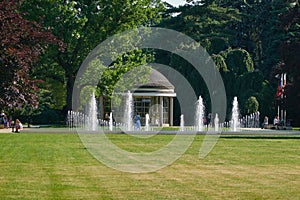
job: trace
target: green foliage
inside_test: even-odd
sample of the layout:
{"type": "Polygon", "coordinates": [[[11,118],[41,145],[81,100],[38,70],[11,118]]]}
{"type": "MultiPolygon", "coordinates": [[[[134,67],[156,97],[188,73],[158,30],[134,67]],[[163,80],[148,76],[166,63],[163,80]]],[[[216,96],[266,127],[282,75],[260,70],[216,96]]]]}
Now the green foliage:
{"type": "MultiPolygon", "coordinates": [[[[220,69],[221,73],[228,73],[229,67],[223,56],[219,54],[221,50],[224,51],[231,46],[230,45],[235,38],[234,31],[236,26],[240,20],[240,16],[238,10],[230,7],[221,7],[209,1],[204,4],[187,5],[179,8],[173,8],[166,11],[165,17],[160,24],[160,26],[173,29],[183,33],[191,37],[199,43],[194,45],[200,45],[206,49],[209,53],[213,54],[212,58],[215,62],[218,69],[220,69]]],[[[168,65],[180,72],[189,82],[195,91],[197,96],[201,95],[206,101],[207,112],[210,112],[210,97],[206,86],[201,76],[193,68],[193,66],[177,56],[173,54],[160,52],[156,56],[157,61],[168,65]]],[[[175,111],[175,113],[180,113],[180,111],[175,111]]],[[[175,110],[179,108],[175,106],[175,110]]],[[[184,47],[182,47],[183,51],[184,47]]]]}
{"type": "Polygon", "coordinates": [[[214,38],[205,39],[203,43],[202,41],[202,45],[206,47],[206,50],[212,54],[218,54],[220,52],[225,50],[229,47],[228,38],[216,37],[212,37],[214,38]]]}
{"type": "MultiPolygon", "coordinates": [[[[265,0],[267,1],[211,0],[192,1],[195,3],[177,8],[171,7],[165,11],[162,3],[158,0],[137,1],[127,0],[103,0],[95,1],[85,0],[73,1],[51,0],[23,0],[21,12],[26,11],[26,18],[32,20],[43,22],[47,31],[51,31],[56,37],[62,40],[64,51],[56,46],[49,45],[46,52],[29,74],[33,79],[42,79],[41,88],[46,91],[53,100],[49,109],[60,109],[67,103],[70,110],[73,85],[78,69],[87,55],[98,44],[114,34],[138,27],[145,26],[159,26],[176,30],[190,36],[194,39],[200,44],[210,53],[217,67],[220,71],[226,87],[228,107],[230,113],[231,101],[237,95],[243,112],[247,113],[246,104],[250,97],[256,97],[262,114],[271,116],[274,112],[274,96],[277,84],[272,73],[277,63],[284,62],[286,67],[280,70],[288,73],[288,85],[286,91],[288,95],[288,111],[295,120],[299,112],[299,83],[299,27],[299,1],[265,0]]],[[[116,87],[120,89],[131,88],[135,80],[138,82],[147,80],[140,75],[144,73],[138,66],[142,66],[153,60],[151,52],[136,50],[115,58],[114,62],[107,68],[101,65],[102,60],[95,60],[90,64],[97,66],[81,78],[84,96],[88,96],[94,88],[87,88],[89,84],[101,76],[96,95],[112,95],[116,87]],[[135,70],[136,74],[129,79],[128,72],[135,70]]],[[[155,61],[172,67],[177,70],[188,79],[197,94],[209,100],[209,95],[203,80],[188,62],[169,52],[155,51],[155,61]]],[[[9,69],[4,75],[0,74],[2,80],[14,77],[15,71],[9,69]]],[[[125,49],[139,42],[139,38],[135,41],[131,41],[125,49]]],[[[107,49],[107,51],[114,53],[116,49],[107,49]]],[[[122,38],[125,42],[129,38],[122,38]]],[[[3,32],[4,36],[10,36],[3,32]]],[[[3,10],[9,7],[5,6],[3,10]]]]}
{"type": "Polygon", "coordinates": [[[12,117],[14,121],[16,119],[20,119],[22,123],[39,124],[64,124],[64,115],[61,109],[57,108],[58,103],[56,102],[57,98],[54,98],[54,92],[46,89],[40,89],[37,95],[39,103],[39,106],[35,108],[29,105],[24,105],[24,106],[20,108],[16,107],[9,109],[5,109],[6,114],[12,117]]]}
{"type": "Polygon", "coordinates": [[[220,7],[215,4],[211,3],[212,4],[198,5],[187,5],[182,7],[169,10],[167,13],[170,17],[163,19],[160,25],[161,26],[173,29],[186,34],[202,44],[201,45],[210,50],[209,53],[219,53],[216,51],[226,49],[227,43],[233,40],[234,33],[235,27],[240,21],[240,16],[238,10],[230,7],[224,8],[225,7],[220,7]],[[178,15],[172,18],[173,13],[181,13],[178,15]],[[210,45],[213,43],[221,46],[210,45]]]}
{"type": "Polygon", "coordinates": [[[37,80],[30,76],[30,71],[41,54],[42,54],[49,44],[57,44],[58,42],[56,38],[49,31],[44,28],[42,23],[37,23],[32,20],[28,20],[24,17],[26,12],[20,12],[19,8],[21,0],[12,1],[6,0],[2,0],[0,3],[0,56],[1,54],[0,63],[0,106],[3,106],[11,108],[17,107],[21,107],[25,105],[30,105],[35,108],[38,105],[36,92],[37,90],[37,80]]]}
{"type": "Polygon", "coordinates": [[[124,92],[124,90],[129,90],[134,88],[132,87],[140,83],[144,83],[148,80],[146,78],[150,71],[148,67],[145,66],[147,62],[151,62],[152,58],[151,54],[145,53],[141,50],[136,50],[127,53],[116,59],[116,60],[109,68],[105,69],[101,77],[101,79],[98,85],[100,90],[100,94],[108,96],[116,92],[124,92]]]}
{"type": "Polygon", "coordinates": [[[246,111],[245,113],[249,114],[257,112],[259,107],[259,103],[256,98],[257,97],[252,96],[248,98],[245,104],[245,111],[246,111]]]}
{"type": "Polygon", "coordinates": [[[40,89],[39,94],[38,92],[39,107],[34,109],[31,109],[26,107],[22,109],[19,117],[24,119],[25,120],[30,120],[30,123],[37,124],[53,124],[64,123],[64,117],[62,112],[59,110],[63,109],[56,106],[62,102],[57,102],[57,98],[53,97],[56,96],[54,91],[44,89],[40,89]]]}
{"type": "Polygon", "coordinates": [[[271,72],[272,66],[280,60],[280,56],[277,48],[281,41],[283,37],[284,30],[280,27],[279,16],[286,11],[286,6],[284,1],[280,0],[267,1],[233,1],[229,5],[236,7],[242,13],[241,17],[241,22],[237,27],[236,34],[236,38],[235,45],[242,48],[247,50],[251,55],[255,64],[256,68],[260,70],[268,80],[270,78],[266,76],[271,72]]]}
{"type": "Polygon", "coordinates": [[[227,72],[229,71],[227,67],[227,65],[224,58],[220,55],[219,54],[217,55],[213,55],[212,58],[213,59],[216,66],[221,73],[223,72],[227,72]]]}
{"type": "MultiPolygon", "coordinates": [[[[291,2],[287,7],[287,11],[281,15],[280,19],[281,25],[285,31],[285,37],[282,43],[280,44],[279,49],[282,57],[282,61],[283,65],[281,65],[279,73],[287,73],[287,84],[285,92],[286,100],[285,106],[287,110],[287,119],[293,118],[292,126],[299,126],[300,124],[299,114],[300,110],[300,103],[299,105],[300,97],[300,56],[300,12],[299,1],[293,1],[294,3],[291,2]]],[[[276,65],[273,68],[275,72],[277,66],[276,65]]]]}
{"type": "Polygon", "coordinates": [[[35,68],[31,71],[31,76],[36,78],[42,80],[39,84],[38,86],[40,89],[49,91],[53,99],[53,103],[52,108],[57,109],[61,110],[66,104],[66,89],[64,73],[62,69],[55,63],[51,64],[53,65],[44,64],[48,62],[46,58],[44,56],[43,58],[39,60],[36,64],[35,68]]]}
{"type": "Polygon", "coordinates": [[[225,59],[225,61],[228,67],[229,71],[237,75],[241,75],[248,72],[253,72],[254,70],[254,66],[253,61],[250,54],[245,50],[243,49],[234,49],[232,50],[230,49],[225,52],[222,52],[221,54],[225,59]]]}
{"type": "Polygon", "coordinates": [[[273,116],[275,112],[274,110],[275,110],[274,106],[272,102],[274,95],[276,91],[276,88],[273,88],[271,84],[268,81],[264,80],[261,85],[261,89],[259,93],[256,96],[260,104],[260,106],[259,110],[261,114],[261,116],[265,116],[265,115],[269,116],[273,116]]]}
{"type": "MultiPolygon", "coordinates": [[[[67,96],[67,106],[70,110],[72,96],[73,86],[77,71],[85,58],[91,50],[95,48],[97,44],[103,41],[114,34],[119,33],[125,30],[135,28],[139,26],[148,26],[156,23],[160,18],[159,12],[161,12],[163,8],[160,0],[135,1],[129,0],[116,0],[108,1],[104,0],[96,1],[83,0],[75,1],[48,0],[44,1],[34,0],[25,0],[23,4],[23,10],[26,10],[28,13],[27,17],[34,20],[39,21],[41,17],[46,26],[52,30],[53,34],[63,41],[65,45],[64,51],[53,48],[48,52],[49,61],[48,65],[55,63],[64,70],[66,80],[67,96]]],[[[141,56],[138,53],[135,57],[141,56]]]]}
{"type": "MultiPolygon", "coordinates": [[[[280,59],[278,47],[287,35],[289,39],[298,37],[291,36],[296,34],[286,34],[280,21],[281,16],[289,10],[291,4],[281,0],[269,1],[239,1],[217,0],[198,1],[192,5],[169,9],[165,14],[162,25],[182,32],[192,37],[201,43],[212,56],[217,66],[220,70],[225,84],[228,103],[228,110],[231,110],[231,103],[234,96],[238,96],[242,110],[244,111],[244,105],[250,96],[255,96],[260,103],[259,110],[263,113],[270,115],[274,113],[274,108],[273,103],[276,86],[270,75],[272,68],[280,59]]],[[[197,76],[193,76],[191,82],[198,87],[205,88],[197,76]]],[[[184,66],[174,66],[184,71],[183,74],[189,76],[190,67],[184,66]]],[[[180,65],[180,62],[171,62],[180,65]]],[[[285,53],[288,52],[283,48],[285,53]]],[[[201,93],[198,89],[195,90],[201,93]]],[[[294,105],[299,105],[295,102],[294,105]]]]}

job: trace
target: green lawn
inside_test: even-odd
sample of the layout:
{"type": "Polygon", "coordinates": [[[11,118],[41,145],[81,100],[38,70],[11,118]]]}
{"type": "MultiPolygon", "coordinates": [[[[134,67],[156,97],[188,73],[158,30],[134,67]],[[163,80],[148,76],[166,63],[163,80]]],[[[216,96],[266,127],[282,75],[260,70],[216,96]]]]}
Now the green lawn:
{"type": "MultiPolygon", "coordinates": [[[[85,148],[76,134],[44,134],[23,133],[19,134],[0,134],[0,199],[300,199],[300,136],[281,137],[277,136],[253,137],[227,136],[221,137],[215,147],[205,159],[199,159],[198,155],[204,136],[199,135],[185,154],[173,164],[157,172],[141,174],[133,174],[116,171],[105,166],[91,156],[85,148]]],[[[170,135],[159,135],[146,139],[117,134],[108,136],[114,143],[126,150],[134,152],[151,151],[168,143],[174,137],[170,135]]]]}

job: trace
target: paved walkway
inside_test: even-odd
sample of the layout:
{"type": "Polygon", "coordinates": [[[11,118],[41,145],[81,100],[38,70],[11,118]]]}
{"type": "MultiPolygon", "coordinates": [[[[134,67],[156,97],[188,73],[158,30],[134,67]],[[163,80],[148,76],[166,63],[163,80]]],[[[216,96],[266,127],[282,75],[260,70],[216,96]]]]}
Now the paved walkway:
{"type": "Polygon", "coordinates": [[[11,128],[7,128],[9,129],[0,129],[0,133],[11,133],[11,128]]]}
{"type": "MultiPolygon", "coordinates": [[[[20,130],[20,133],[76,133],[76,130],[71,130],[67,128],[28,128],[26,127],[22,130],[20,130]]],[[[3,133],[12,133],[12,129],[10,128],[8,129],[0,129],[0,134],[3,133]]]]}
{"type": "MultiPolygon", "coordinates": [[[[243,129],[240,131],[235,132],[229,131],[224,131],[220,134],[222,135],[300,135],[300,131],[284,130],[261,129],[260,128],[251,128],[247,129],[243,129]]],[[[76,133],[76,129],[62,128],[29,128],[25,127],[21,132],[22,133],[62,133],[68,134],[66,133],[72,134],[76,133]]],[[[158,131],[160,132],[154,131],[144,132],[138,131],[134,131],[127,134],[195,134],[195,132],[191,131],[185,131],[181,132],[173,131],[158,131]]],[[[0,134],[3,133],[12,133],[10,128],[8,129],[0,129],[0,134]]],[[[107,133],[117,134],[118,133],[125,133],[123,132],[119,130],[120,131],[104,131],[107,133]]],[[[208,133],[206,132],[198,132],[197,134],[206,134],[208,133]]],[[[214,132],[209,132],[208,134],[214,134],[214,132]]],[[[91,132],[94,133],[96,132],[91,132]]]]}

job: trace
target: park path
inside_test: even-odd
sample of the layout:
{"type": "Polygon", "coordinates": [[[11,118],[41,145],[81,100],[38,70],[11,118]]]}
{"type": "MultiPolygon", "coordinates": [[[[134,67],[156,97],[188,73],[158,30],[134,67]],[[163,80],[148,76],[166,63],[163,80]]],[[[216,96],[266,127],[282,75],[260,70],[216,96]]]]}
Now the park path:
{"type": "MultiPolygon", "coordinates": [[[[222,135],[300,135],[300,131],[284,130],[276,130],[255,128],[247,129],[245,128],[240,131],[234,132],[228,131],[222,132],[221,136],[222,135]]],[[[58,134],[56,133],[65,134],[72,134],[76,133],[76,129],[62,128],[27,128],[27,127],[22,130],[21,129],[21,133],[49,133],[58,134]]],[[[0,129],[0,134],[3,133],[12,133],[10,128],[8,129],[0,129]]],[[[173,131],[161,131],[161,132],[157,134],[177,134],[173,131]]],[[[113,133],[111,134],[122,133],[119,131],[112,131],[114,132],[107,131],[107,133],[113,133]]],[[[204,133],[197,133],[200,134],[206,134],[206,132],[202,132],[204,133]]],[[[146,134],[146,131],[145,133],[137,132],[141,134],[146,134]]],[[[188,134],[188,132],[184,132],[186,133],[181,133],[184,134],[188,134]]]]}
{"type": "Polygon", "coordinates": [[[5,129],[7,128],[3,129],[0,129],[0,134],[3,133],[11,133],[11,128],[5,129]]]}
{"type": "MultiPolygon", "coordinates": [[[[28,128],[26,127],[22,130],[20,130],[20,133],[76,133],[75,129],[72,129],[72,130],[68,128],[28,128]]],[[[0,129],[0,134],[7,133],[12,133],[12,129],[10,128],[6,129],[0,129]]]]}

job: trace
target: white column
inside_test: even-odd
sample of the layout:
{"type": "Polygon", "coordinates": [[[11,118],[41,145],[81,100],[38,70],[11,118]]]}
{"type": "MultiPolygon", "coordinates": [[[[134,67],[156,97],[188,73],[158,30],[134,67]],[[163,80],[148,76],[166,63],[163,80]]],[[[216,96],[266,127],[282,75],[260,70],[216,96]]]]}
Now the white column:
{"type": "Polygon", "coordinates": [[[173,126],[173,108],[174,110],[173,105],[173,97],[170,97],[170,109],[169,107],[170,111],[170,119],[169,117],[170,126],[173,126]]]}
{"type": "Polygon", "coordinates": [[[162,96],[158,98],[160,98],[160,125],[163,126],[163,97],[162,96]]]}

